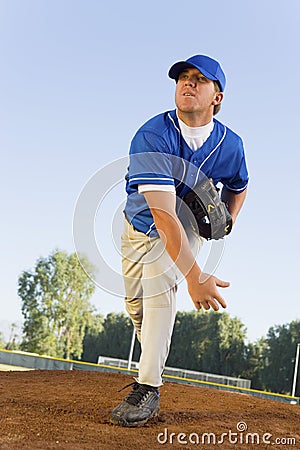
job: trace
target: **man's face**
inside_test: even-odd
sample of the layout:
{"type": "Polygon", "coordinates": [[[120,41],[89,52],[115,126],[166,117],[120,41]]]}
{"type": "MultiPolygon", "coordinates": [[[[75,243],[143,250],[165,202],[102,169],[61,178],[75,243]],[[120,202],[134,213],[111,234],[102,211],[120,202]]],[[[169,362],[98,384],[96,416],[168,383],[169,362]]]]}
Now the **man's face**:
{"type": "Polygon", "coordinates": [[[175,100],[178,110],[184,113],[207,113],[213,110],[213,102],[216,98],[217,94],[213,81],[208,79],[196,68],[189,68],[181,72],[176,85],[175,100]]]}

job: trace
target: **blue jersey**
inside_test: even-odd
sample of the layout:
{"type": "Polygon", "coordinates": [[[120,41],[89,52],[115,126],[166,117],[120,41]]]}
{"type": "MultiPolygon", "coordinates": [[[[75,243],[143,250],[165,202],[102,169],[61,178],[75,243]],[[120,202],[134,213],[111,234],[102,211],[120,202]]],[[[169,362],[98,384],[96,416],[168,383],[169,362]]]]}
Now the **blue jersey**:
{"type": "Polygon", "coordinates": [[[213,179],[215,184],[222,183],[225,188],[235,193],[239,193],[246,189],[248,182],[248,173],[242,139],[230,129],[214,118],[214,127],[209,137],[199,149],[195,151],[190,148],[183,138],[179,126],[175,109],[155,116],[145,123],[136,133],[131,143],[129,167],[126,177],[126,185],[127,199],[125,209],[125,215],[134,228],[150,236],[157,236],[153,217],[143,194],[138,194],[138,184],[171,185],[175,187],[177,196],[181,198],[198,183],[203,175],[213,179]]]}

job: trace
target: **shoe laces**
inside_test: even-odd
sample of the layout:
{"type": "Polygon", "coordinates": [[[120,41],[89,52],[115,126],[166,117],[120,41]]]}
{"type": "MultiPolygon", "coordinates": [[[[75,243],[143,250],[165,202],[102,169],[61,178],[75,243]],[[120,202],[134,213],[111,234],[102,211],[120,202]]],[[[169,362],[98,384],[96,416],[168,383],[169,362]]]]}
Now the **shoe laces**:
{"type": "Polygon", "coordinates": [[[133,386],[132,390],[125,399],[126,402],[132,405],[137,406],[143,399],[143,398],[147,396],[149,392],[154,392],[158,393],[158,388],[147,385],[140,384],[137,382],[133,382],[121,389],[121,391],[126,388],[130,386],[133,386]]]}

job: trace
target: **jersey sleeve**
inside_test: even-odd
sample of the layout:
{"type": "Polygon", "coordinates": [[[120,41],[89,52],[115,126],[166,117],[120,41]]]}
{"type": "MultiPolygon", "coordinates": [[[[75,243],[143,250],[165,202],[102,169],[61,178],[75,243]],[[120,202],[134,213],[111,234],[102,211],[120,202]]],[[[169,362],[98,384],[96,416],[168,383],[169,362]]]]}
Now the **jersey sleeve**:
{"type": "Polygon", "coordinates": [[[141,194],[152,191],[162,191],[176,193],[175,186],[171,185],[151,184],[139,184],[138,187],[138,192],[141,194]]]}
{"type": "Polygon", "coordinates": [[[249,176],[247,166],[245,154],[242,140],[240,138],[235,144],[235,150],[234,155],[231,159],[228,165],[228,173],[230,174],[227,178],[223,178],[221,181],[226,189],[235,193],[241,193],[247,188],[249,180],[249,176]]]}
{"type": "Polygon", "coordinates": [[[148,184],[155,185],[164,185],[175,186],[170,155],[166,144],[163,138],[151,132],[145,131],[139,131],[133,138],[130,149],[130,158],[128,172],[128,183],[131,188],[137,188],[138,185],[148,184]]]}

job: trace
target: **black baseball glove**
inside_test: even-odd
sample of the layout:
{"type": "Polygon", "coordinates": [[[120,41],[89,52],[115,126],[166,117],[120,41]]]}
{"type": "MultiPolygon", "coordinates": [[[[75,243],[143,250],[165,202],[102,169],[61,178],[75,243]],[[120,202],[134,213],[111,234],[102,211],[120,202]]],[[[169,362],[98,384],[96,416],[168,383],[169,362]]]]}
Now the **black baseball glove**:
{"type": "Polygon", "coordinates": [[[197,223],[199,235],[208,240],[213,239],[217,240],[223,238],[231,232],[232,226],[232,218],[225,204],[221,199],[217,189],[212,180],[205,177],[199,185],[185,195],[182,200],[186,203],[188,207],[193,214],[197,223]]]}

